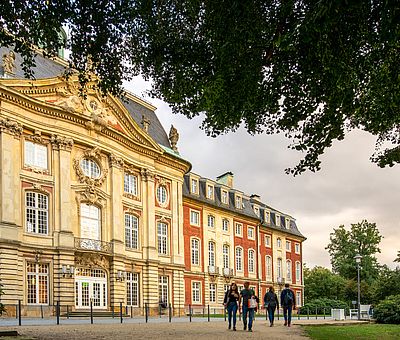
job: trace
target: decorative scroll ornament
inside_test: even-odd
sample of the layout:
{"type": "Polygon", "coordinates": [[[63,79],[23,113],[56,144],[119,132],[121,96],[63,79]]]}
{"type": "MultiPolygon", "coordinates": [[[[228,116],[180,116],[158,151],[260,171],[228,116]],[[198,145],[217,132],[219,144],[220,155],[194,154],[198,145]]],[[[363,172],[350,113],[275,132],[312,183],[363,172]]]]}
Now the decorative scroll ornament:
{"type": "Polygon", "coordinates": [[[88,186],[85,190],[80,192],[81,197],[79,201],[85,201],[90,203],[91,204],[96,204],[103,205],[105,200],[105,199],[101,193],[96,187],[92,186],[88,186]]]}
{"type": "Polygon", "coordinates": [[[87,128],[93,130],[100,132],[104,127],[113,126],[119,124],[115,117],[111,114],[106,102],[105,101],[101,101],[96,98],[90,95],[85,101],[85,107],[87,114],[91,116],[91,121],[86,123],[87,128]]]}
{"type": "Polygon", "coordinates": [[[124,162],[122,158],[114,155],[115,154],[110,154],[109,157],[109,162],[110,166],[113,166],[122,168],[124,166],[124,162]]]}
{"type": "Polygon", "coordinates": [[[13,74],[14,74],[15,64],[15,53],[12,51],[11,51],[7,54],[3,54],[2,61],[2,68],[3,66],[4,73],[13,74]]]}
{"type": "Polygon", "coordinates": [[[142,168],[141,171],[141,175],[143,179],[144,180],[146,181],[150,180],[154,180],[155,176],[155,174],[146,168],[142,168]]]}
{"type": "Polygon", "coordinates": [[[49,194],[49,192],[44,189],[40,184],[35,183],[33,184],[32,185],[31,191],[32,190],[34,190],[41,193],[45,194],[49,194]]]}
{"type": "Polygon", "coordinates": [[[85,253],[81,254],[76,254],[75,257],[75,265],[77,266],[89,268],[102,268],[108,270],[109,268],[109,261],[107,257],[103,255],[99,254],[91,253],[85,253]]]}
{"type": "Polygon", "coordinates": [[[71,151],[73,144],[74,144],[73,139],[70,138],[57,135],[52,135],[50,141],[54,149],[59,150],[64,150],[71,151]]]}
{"type": "Polygon", "coordinates": [[[108,172],[108,168],[103,167],[101,160],[101,150],[97,147],[92,148],[94,149],[89,149],[83,152],[82,156],[74,159],[73,163],[73,167],[75,170],[77,175],[80,182],[88,184],[90,186],[95,186],[99,187],[103,184],[107,177],[108,172]],[[96,162],[100,169],[100,176],[97,178],[92,178],[88,176],[84,173],[82,168],[81,163],[83,159],[91,159],[96,162]]]}
{"type": "Polygon", "coordinates": [[[179,139],[179,134],[176,128],[172,125],[171,126],[169,134],[169,138],[172,150],[176,151],[176,152],[178,151],[177,146],[176,146],[179,139]]]}
{"type": "Polygon", "coordinates": [[[0,131],[8,133],[17,137],[21,136],[21,135],[23,131],[22,125],[16,121],[11,120],[7,118],[0,118],[0,131]]]}
{"type": "Polygon", "coordinates": [[[33,135],[26,135],[25,138],[26,139],[38,144],[42,144],[43,145],[48,144],[48,141],[42,138],[41,131],[37,130],[35,130],[33,135]]]}

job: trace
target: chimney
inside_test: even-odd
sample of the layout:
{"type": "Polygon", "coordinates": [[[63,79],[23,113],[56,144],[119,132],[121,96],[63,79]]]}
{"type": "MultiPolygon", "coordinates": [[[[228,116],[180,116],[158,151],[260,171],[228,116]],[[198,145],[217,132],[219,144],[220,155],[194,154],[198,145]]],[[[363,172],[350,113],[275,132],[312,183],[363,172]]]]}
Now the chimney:
{"type": "Polygon", "coordinates": [[[261,196],[257,194],[253,194],[249,197],[253,200],[259,202],[261,202],[261,196]]]}
{"type": "Polygon", "coordinates": [[[216,182],[225,185],[232,189],[233,187],[233,178],[234,176],[232,172],[227,172],[217,177],[216,182]]]}

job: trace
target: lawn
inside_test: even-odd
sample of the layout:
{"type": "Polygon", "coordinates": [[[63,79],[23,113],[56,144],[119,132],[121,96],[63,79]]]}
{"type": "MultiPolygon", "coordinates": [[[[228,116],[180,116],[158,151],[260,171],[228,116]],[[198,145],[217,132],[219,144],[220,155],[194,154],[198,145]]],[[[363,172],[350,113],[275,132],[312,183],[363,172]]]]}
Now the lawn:
{"type": "Polygon", "coordinates": [[[303,326],[306,333],[311,339],[322,340],[340,339],[341,340],[362,340],[366,339],[371,340],[380,339],[378,340],[400,339],[400,325],[365,324],[361,324],[357,325],[333,326],[328,325],[320,326],[303,326]]]}

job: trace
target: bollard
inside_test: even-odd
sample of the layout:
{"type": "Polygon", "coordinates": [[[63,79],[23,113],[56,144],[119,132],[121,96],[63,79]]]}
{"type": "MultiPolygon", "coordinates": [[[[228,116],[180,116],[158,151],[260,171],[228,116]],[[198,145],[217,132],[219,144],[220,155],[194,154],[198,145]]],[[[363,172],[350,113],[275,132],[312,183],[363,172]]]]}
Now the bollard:
{"type": "Polygon", "coordinates": [[[325,308],[323,308],[323,316],[325,320],[325,308]]]}
{"type": "Polygon", "coordinates": [[[44,315],[43,317],[43,305],[40,305],[41,309],[41,317],[43,320],[44,315]]]}
{"type": "Polygon", "coordinates": [[[307,307],[307,318],[309,321],[309,307],[307,307]]]}
{"type": "Polygon", "coordinates": [[[18,319],[19,325],[20,327],[22,322],[21,317],[21,300],[18,300],[18,319]]]}
{"type": "Polygon", "coordinates": [[[209,323],[210,321],[210,307],[208,304],[207,308],[208,306],[208,319],[207,319],[209,323]]]}
{"type": "Polygon", "coordinates": [[[57,325],[61,324],[60,323],[60,304],[58,300],[56,303],[56,315],[57,325]]]}
{"type": "Polygon", "coordinates": [[[189,306],[189,321],[192,322],[191,307],[190,303],[189,306]]]}
{"type": "Polygon", "coordinates": [[[318,311],[318,308],[316,306],[315,317],[317,319],[318,312],[317,314],[318,311]]]}
{"type": "Polygon", "coordinates": [[[131,304],[131,309],[130,307],[131,310],[130,315],[131,313],[131,318],[133,318],[133,307],[131,304]]]}
{"type": "Polygon", "coordinates": [[[169,320],[170,324],[172,320],[172,310],[171,303],[169,303],[169,320]]]}
{"type": "Polygon", "coordinates": [[[67,305],[67,316],[66,314],[68,320],[69,318],[69,305],[67,305]]]}
{"type": "Polygon", "coordinates": [[[148,306],[146,302],[145,307],[145,321],[147,324],[148,320],[148,306]]]}
{"type": "Polygon", "coordinates": [[[91,298],[90,303],[90,319],[92,325],[93,323],[93,302],[91,298]]]}
{"type": "Polygon", "coordinates": [[[114,305],[112,305],[112,318],[114,318],[114,305]]]}
{"type": "Polygon", "coordinates": [[[123,321],[123,309],[122,302],[120,302],[120,322],[122,325],[123,321]]]}

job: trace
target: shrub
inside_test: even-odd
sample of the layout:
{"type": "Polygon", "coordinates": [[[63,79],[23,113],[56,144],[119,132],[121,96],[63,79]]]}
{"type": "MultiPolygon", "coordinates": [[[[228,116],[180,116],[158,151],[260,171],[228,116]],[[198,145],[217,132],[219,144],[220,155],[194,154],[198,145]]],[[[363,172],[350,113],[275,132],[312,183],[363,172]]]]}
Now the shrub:
{"type": "Polygon", "coordinates": [[[393,324],[400,324],[400,295],[392,295],[387,298],[379,303],[374,309],[374,317],[378,323],[393,324]]]}
{"type": "Polygon", "coordinates": [[[311,315],[316,313],[319,314],[323,314],[325,308],[325,314],[329,314],[331,309],[333,308],[348,309],[348,306],[346,302],[339,300],[324,298],[318,298],[320,299],[315,299],[311,300],[305,304],[299,309],[299,313],[303,315],[307,315],[307,309],[311,315]]]}

